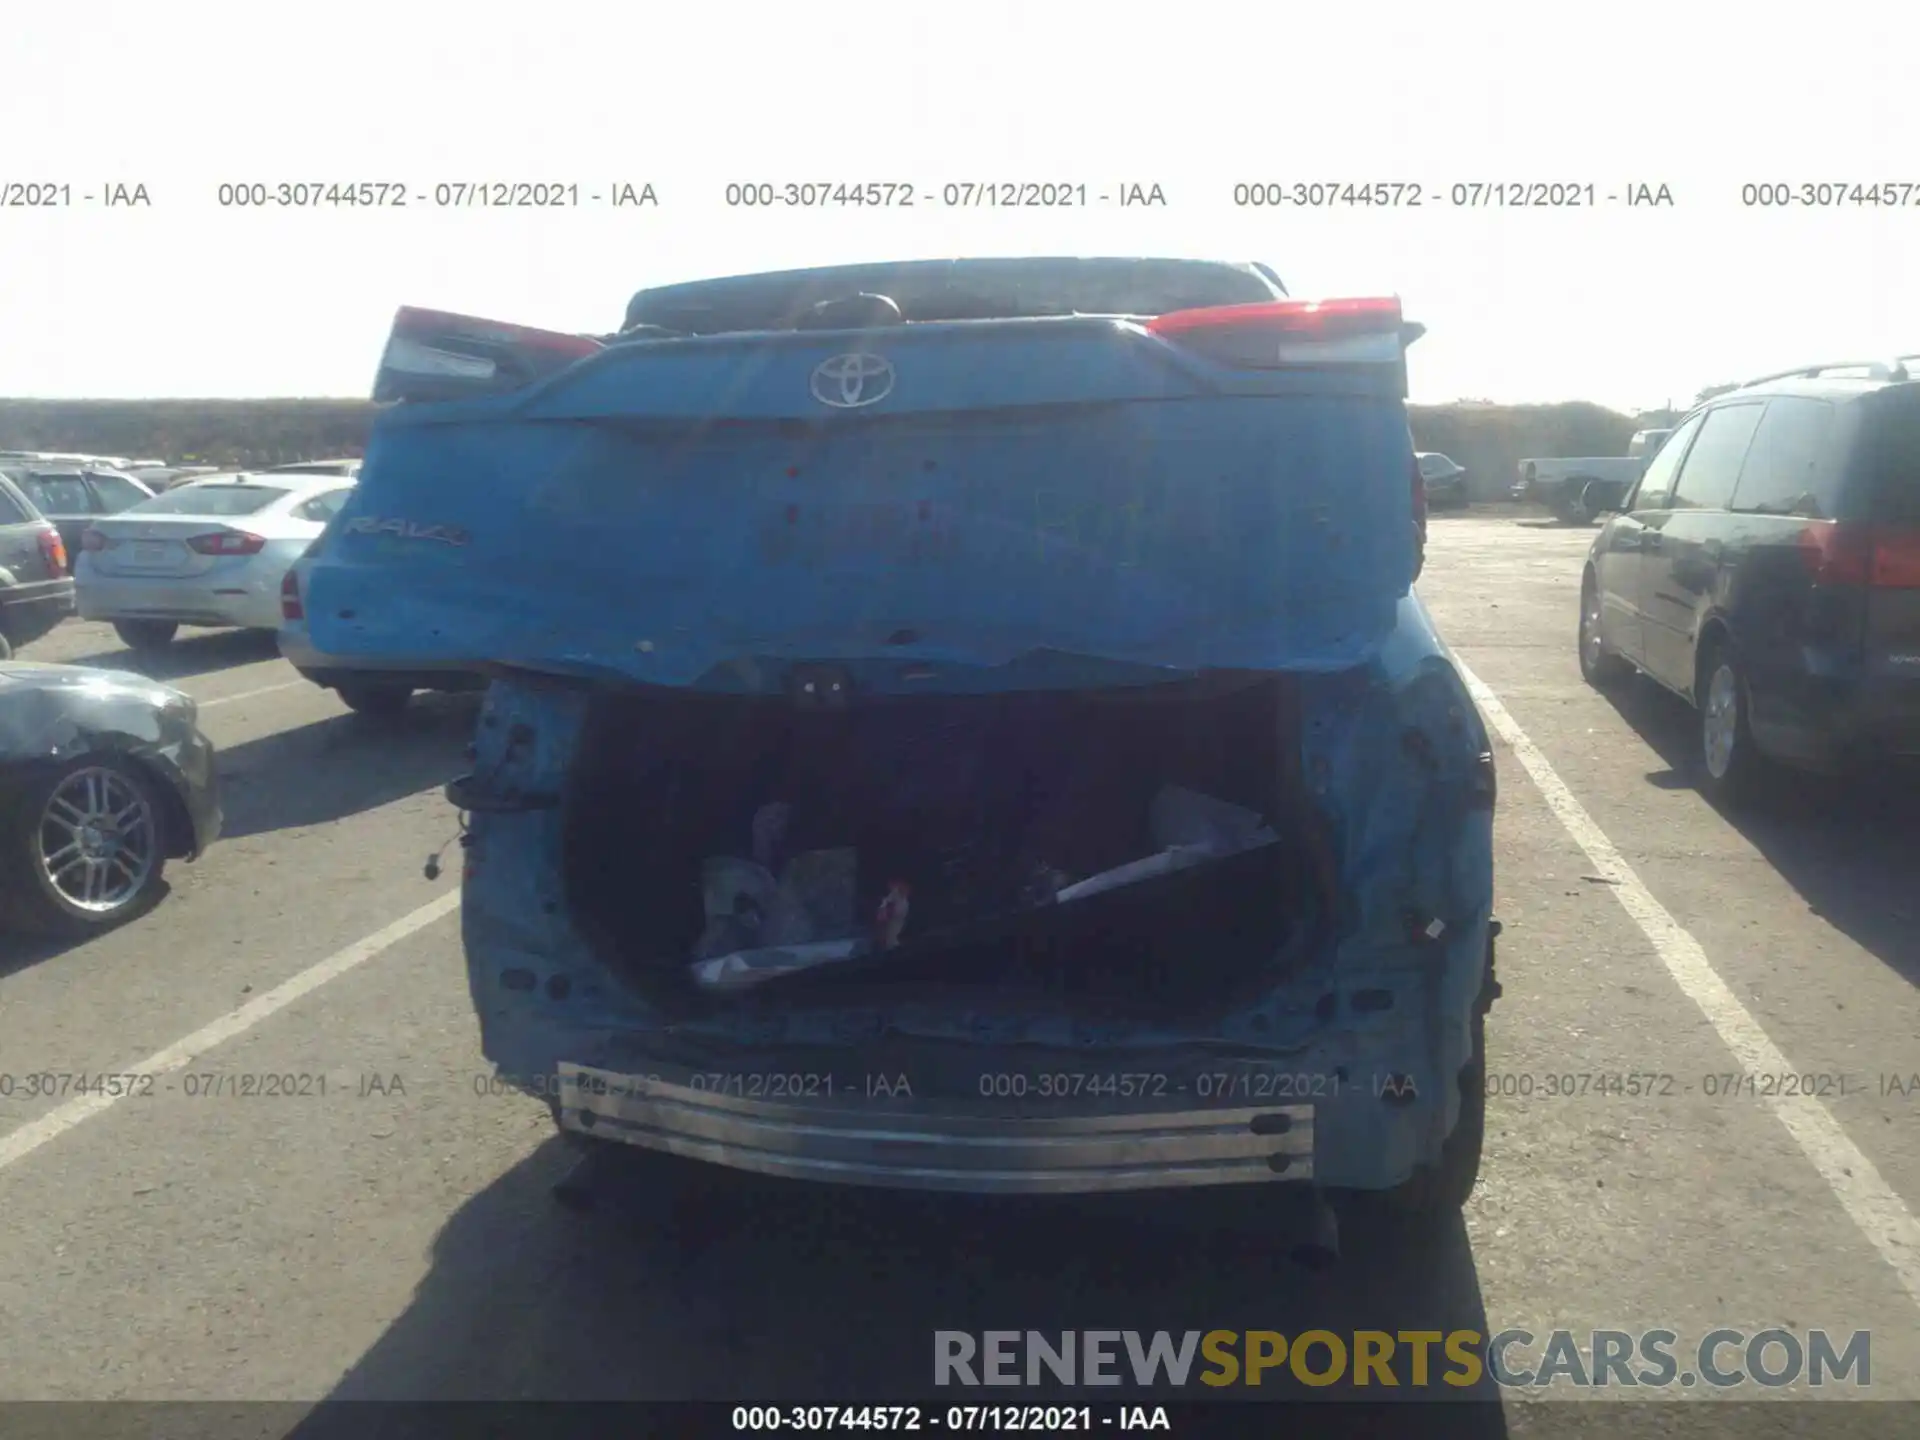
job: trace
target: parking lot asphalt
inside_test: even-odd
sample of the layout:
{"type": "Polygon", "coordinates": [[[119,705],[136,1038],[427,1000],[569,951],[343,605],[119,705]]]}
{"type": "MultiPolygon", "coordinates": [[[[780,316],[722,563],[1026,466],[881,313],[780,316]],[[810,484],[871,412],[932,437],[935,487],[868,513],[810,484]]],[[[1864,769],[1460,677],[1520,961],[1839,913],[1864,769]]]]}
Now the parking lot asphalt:
{"type": "MultiPolygon", "coordinates": [[[[256,636],[188,637],[154,670],[200,698],[226,786],[227,834],[201,862],[171,867],[172,894],[138,923],[79,947],[0,949],[0,1074],[138,1072],[156,1056],[176,1066],[151,1094],[99,1105],[0,1094],[0,1399],[889,1398],[928,1388],[934,1329],[1614,1330],[1872,1331],[1872,1397],[1920,1401],[1920,1097],[1905,1082],[1920,1071],[1920,792],[1907,782],[1846,796],[1794,785],[1754,816],[1724,817],[1686,783],[1687,712],[1642,683],[1609,700],[1581,683],[1573,630],[1584,532],[1498,514],[1435,518],[1421,595],[1483,693],[1500,773],[1497,892],[1504,994],[1489,1022],[1490,1120],[1482,1182],[1460,1225],[1420,1247],[1356,1231],[1339,1266],[1313,1274],[1180,1216],[1094,1224],[1046,1211],[721,1179],[670,1217],[651,1207],[577,1216],[547,1194],[570,1162],[539,1105],[489,1093],[459,951],[456,860],[433,881],[421,866],[456,830],[439,786],[460,769],[473,701],[423,697],[397,730],[368,724],[301,680],[256,636]],[[1767,1078],[1726,1080],[1763,1065],[1817,1078],[1822,1100],[1769,1097],[1767,1078]],[[301,1077],[297,1094],[233,1093],[252,1075],[301,1077]],[[1600,1076],[1657,1076],[1638,1097],[1611,1092],[1600,1076]]],[[[138,669],[107,627],[69,622],[26,657],[138,669]]],[[[1487,1430],[1522,1433],[1556,1388],[1505,1392],[1487,1430]]]]}

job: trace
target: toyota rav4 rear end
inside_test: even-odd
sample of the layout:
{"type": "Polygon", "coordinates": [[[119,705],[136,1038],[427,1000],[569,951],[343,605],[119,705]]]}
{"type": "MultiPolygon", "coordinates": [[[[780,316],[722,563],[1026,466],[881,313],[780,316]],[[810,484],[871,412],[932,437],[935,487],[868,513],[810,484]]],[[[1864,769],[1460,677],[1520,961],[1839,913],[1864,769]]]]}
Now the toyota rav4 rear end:
{"type": "Polygon", "coordinates": [[[758,1172],[826,1181],[981,1192],[1082,1192],[1222,1185],[1385,1191],[1426,1210],[1458,1206],[1478,1169],[1483,1015],[1492,998],[1491,833],[1494,780],[1486,730],[1416,597],[1425,509],[1405,412],[1407,325],[1396,300],[1294,302],[1262,267],[1076,259],[942,262],[754,276],[641,293],[623,335],[601,342],[403,311],[377,392],[405,403],[380,417],[354,497],[308,576],[308,623],[328,654],[487,665],[473,770],[449,790],[466,817],[463,933],[485,1054],[510,1082],[549,1100],[564,1130],[758,1172]]]}

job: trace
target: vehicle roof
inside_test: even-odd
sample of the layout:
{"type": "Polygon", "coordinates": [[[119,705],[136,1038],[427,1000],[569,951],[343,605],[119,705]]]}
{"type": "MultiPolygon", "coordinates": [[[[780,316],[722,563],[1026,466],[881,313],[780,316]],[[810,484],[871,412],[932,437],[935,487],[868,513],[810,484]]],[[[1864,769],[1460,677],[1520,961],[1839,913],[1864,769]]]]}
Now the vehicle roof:
{"type": "MultiPolygon", "coordinates": [[[[1773,377],[1715,395],[1700,408],[1710,408],[1730,401],[1780,395],[1789,395],[1837,401],[1845,401],[1896,389],[1920,390],[1920,380],[1902,374],[1893,376],[1832,374],[1773,377]]],[[[1859,369],[1865,370],[1870,362],[1860,362],[1859,369]]]]}
{"type": "Polygon", "coordinates": [[[1267,266],[1214,260],[1095,256],[1042,256],[934,259],[831,266],[719,277],[640,290],[629,303],[624,327],[652,326],[686,335],[788,328],[816,303],[863,293],[887,295],[899,304],[905,319],[999,318],[1009,313],[1147,314],[1217,304],[1250,303],[1282,297],[1286,292],[1267,266]]]}
{"type": "Polygon", "coordinates": [[[352,477],[332,475],[295,474],[244,471],[199,475],[172,488],[168,493],[214,487],[253,486],[282,490],[290,493],[351,487],[355,483],[352,477]]]}
{"type": "Polygon", "coordinates": [[[358,457],[323,457],[277,465],[246,473],[271,474],[301,473],[309,467],[324,465],[358,465],[364,462],[358,457]]]}
{"type": "Polygon", "coordinates": [[[196,491],[219,489],[241,489],[271,492],[270,497],[253,513],[263,515],[283,512],[317,495],[354,487],[355,481],[348,477],[288,475],[264,476],[249,471],[244,478],[236,474],[202,477],[157,491],[150,499],[170,502],[162,511],[148,511],[146,499],[104,519],[109,522],[124,519],[139,520],[144,514],[189,517],[204,513],[192,508],[193,501],[179,499],[196,491]]]}

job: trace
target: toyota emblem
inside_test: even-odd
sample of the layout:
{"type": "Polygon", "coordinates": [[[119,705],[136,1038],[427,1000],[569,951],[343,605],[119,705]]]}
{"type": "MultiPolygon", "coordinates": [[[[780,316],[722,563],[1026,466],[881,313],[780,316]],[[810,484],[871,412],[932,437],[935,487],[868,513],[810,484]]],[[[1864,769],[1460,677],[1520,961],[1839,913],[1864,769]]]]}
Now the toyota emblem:
{"type": "Polygon", "coordinates": [[[820,403],[835,408],[858,408],[877,403],[890,394],[894,386],[895,374],[893,365],[881,356],[869,353],[848,353],[829,358],[814,368],[811,379],[811,393],[820,403]]]}

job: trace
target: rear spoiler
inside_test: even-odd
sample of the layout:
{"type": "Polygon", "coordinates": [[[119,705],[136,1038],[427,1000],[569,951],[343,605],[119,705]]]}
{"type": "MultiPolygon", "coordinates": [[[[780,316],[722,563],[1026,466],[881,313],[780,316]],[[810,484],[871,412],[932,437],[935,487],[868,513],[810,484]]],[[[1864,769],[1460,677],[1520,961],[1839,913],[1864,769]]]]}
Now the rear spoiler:
{"type": "MultiPolygon", "coordinates": [[[[1404,350],[1425,333],[1425,326],[1404,320],[1398,297],[1309,300],[1294,299],[1174,311],[1146,321],[1146,332],[1221,365],[1241,369],[1275,369],[1394,365],[1400,368],[1401,394],[1406,394],[1404,350]]],[[[445,400],[515,390],[608,348],[605,340],[404,306],[397,313],[376,377],[372,399],[376,402],[445,400]]]]}
{"type": "Polygon", "coordinates": [[[606,348],[599,339],[411,307],[399,308],[376,376],[371,399],[378,403],[451,399],[516,390],[606,348]]]}
{"type": "Polygon", "coordinates": [[[1308,300],[1295,299],[1177,311],[1155,318],[1146,325],[1148,333],[1229,367],[1241,369],[1313,369],[1392,366],[1397,370],[1401,396],[1408,394],[1405,351],[1425,333],[1425,325],[1405,320],[1398,296],[1308,300]]]}

